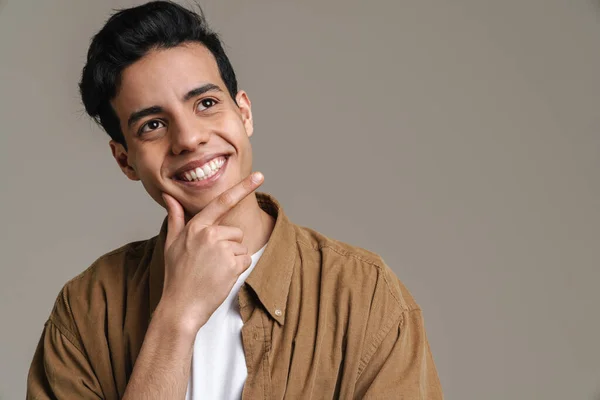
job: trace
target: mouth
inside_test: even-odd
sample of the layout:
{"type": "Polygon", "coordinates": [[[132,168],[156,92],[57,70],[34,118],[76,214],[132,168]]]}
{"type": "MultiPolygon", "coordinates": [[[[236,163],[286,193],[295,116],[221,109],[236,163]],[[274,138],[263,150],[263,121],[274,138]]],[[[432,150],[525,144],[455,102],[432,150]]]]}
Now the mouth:
{"type": "Polygon", "coordinates": [[[191,168],[172,177],[173,180],[177,183],[187,187],[204,188],[212,186],[224,173],[228,164],[229,155],[220,155],[210,160],[199,167],[191,168]]]}

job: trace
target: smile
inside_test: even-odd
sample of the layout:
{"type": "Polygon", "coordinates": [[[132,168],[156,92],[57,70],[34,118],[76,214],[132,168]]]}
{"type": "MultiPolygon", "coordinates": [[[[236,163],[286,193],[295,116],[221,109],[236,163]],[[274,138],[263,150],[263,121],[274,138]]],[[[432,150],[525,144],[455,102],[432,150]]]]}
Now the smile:
{"type": "Polygon", "coordinates": [[[202,166],[185,171],[177,176],[177,179],[189,182],[202,181],[210,178],[217,174],[226,162],[226,156],[219,156],[202,165],[202,166]]]}

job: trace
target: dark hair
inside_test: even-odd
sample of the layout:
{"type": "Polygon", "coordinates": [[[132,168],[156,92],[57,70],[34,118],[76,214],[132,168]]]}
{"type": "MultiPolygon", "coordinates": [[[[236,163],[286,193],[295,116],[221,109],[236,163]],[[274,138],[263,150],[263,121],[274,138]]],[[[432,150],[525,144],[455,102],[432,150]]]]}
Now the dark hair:
{"type": "Polygon", "coordinates": [[[86,64],[83,69],[79,89],[86,112],[98,123],[102,126],[112,139],[126,146],[125,140],[117,116],[110,103],[117,92],[123,70],[141,58],[151,49],[171,48],[186,42],[198,42],[204,45],[215,57],[219,71],[229,93],[234,100],[237,93],[237,83],[236,76],[217,34],[209,29],[200,6],[196,13],[170,1],[153,1],[143,5],[119,11],[110,17],[102,29],[93,37],[88,51],[86,64]]]}

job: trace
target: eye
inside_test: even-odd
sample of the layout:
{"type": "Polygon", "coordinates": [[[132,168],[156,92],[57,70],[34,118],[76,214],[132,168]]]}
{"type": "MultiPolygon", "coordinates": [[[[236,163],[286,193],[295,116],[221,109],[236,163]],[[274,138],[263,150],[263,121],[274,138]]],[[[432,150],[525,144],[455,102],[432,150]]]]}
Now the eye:
{"type": "Polygon", "coordinates": [[[145,133],[153,131],[162,127],[164,127],[164,123],[162,121],[158,120],[150,120],[140,127],[139,133],[145,133]]]}
{"type": "Polygon", "coordinates": [[[208,108],[212,107],[217,104],[217,101],[215,99],[209,98],[205,98],[207,99],[203,99],[198,103],[197,108],[198,111],[203,111],[208,108]]]}

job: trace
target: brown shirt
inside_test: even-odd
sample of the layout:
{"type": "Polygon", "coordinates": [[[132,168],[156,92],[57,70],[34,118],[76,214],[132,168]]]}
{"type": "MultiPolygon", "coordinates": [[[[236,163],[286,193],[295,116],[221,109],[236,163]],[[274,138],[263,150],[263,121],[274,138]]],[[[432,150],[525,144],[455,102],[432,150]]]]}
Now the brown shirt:
{"type": "MultiPolygon", "coordinates": [[[[243,322],[242,339],[248,373],[242,399],[442,399],[443,395],[424,329],[422,311],[404,286],[379,256],[366,250],[334,240],[308,228],[290,222],[273,196],[258,192],[257,197],[261,208],[277,219],[265,251],[239,292],[239,305],[243,322]]],[[[130,243],[101,257],[86,270],[63,286],[45,326],[31,365],[27,385],[27,399],[117,399],[122,397],[149,324],[149,320],[160,299],[164,275],[163,251],[166,227],[164,222],[159,235],[148,240],[130,243]]]]}

